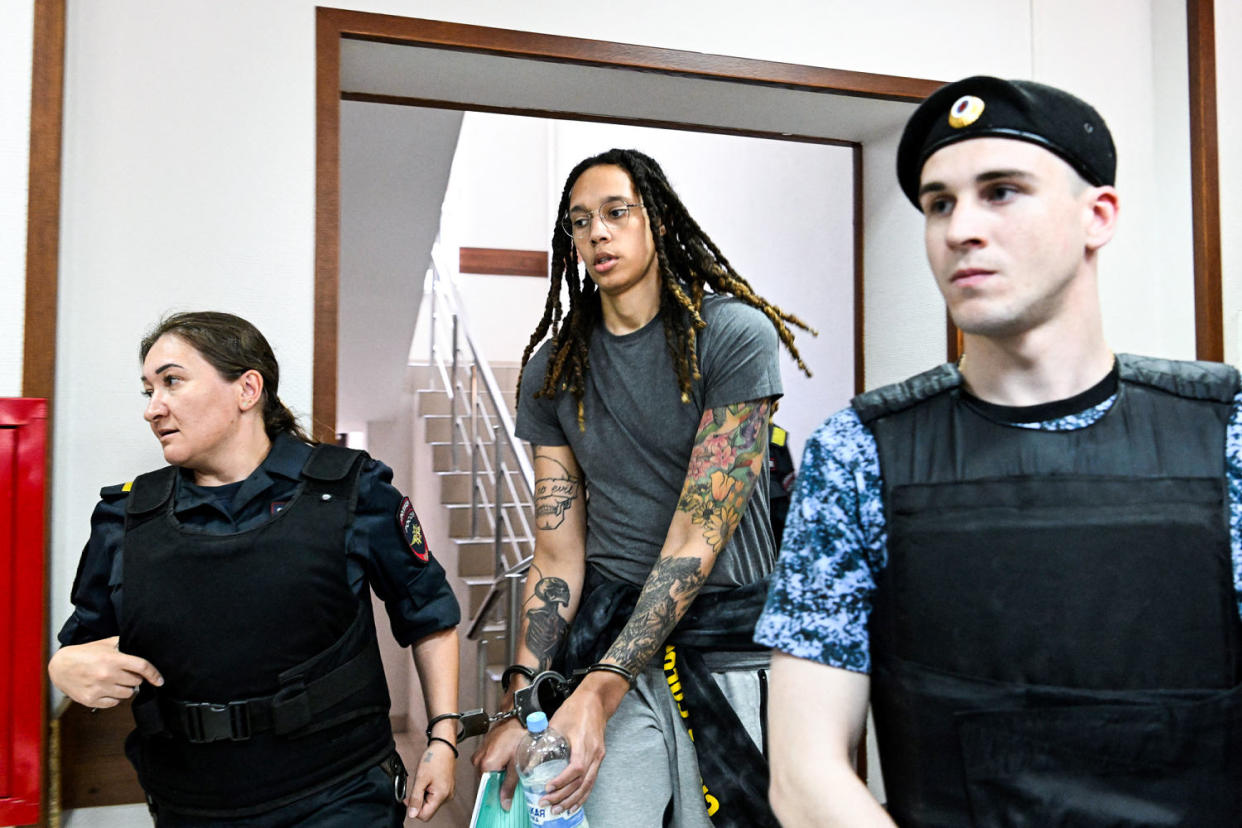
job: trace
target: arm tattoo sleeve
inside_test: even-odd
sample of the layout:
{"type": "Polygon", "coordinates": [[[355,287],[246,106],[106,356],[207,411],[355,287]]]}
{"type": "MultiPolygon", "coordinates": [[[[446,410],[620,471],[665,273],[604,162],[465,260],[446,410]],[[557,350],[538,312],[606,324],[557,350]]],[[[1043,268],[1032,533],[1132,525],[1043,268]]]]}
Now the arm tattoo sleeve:
{"type": "Polygon", "coordinates": [[[714,552],[709,559],[687,555],[660,557],[648,577],[629,621],[604,658],[635,672],[640,671],[662,645],[703,586],[717,556],[740,521],[766,457],[767,423],[770,401],[764,400],[716,408],[702,418],[677,510],[688,514],[692,524],[700,529],[704,543],[714,552]]]}
{"type": "Polygon", "coordinates": [[[697,436],[686,479],[677,509],[689,515],[693,524],[701,528],[705,541],[718,555],[740,521],[766,455],[768,400],[713,409],[710,422],[706,416],[697,436]]]}
{"type": "Polygon", "coordinates": [[[532,565],[528,577],[538,577],[533,595],[527,602],[524,615],[526,623],[525,644],[537,660],[537,673],[549,669],[553,658],[568,628],[568,622],[560,615],[560,607],[569,605],[571,595],[568,583],[559,577],[543,577],[537,568],[532,565]]]}
{"type": "Polygon", "coordinates": [[[566,511],[571,508],[580,491],[580,479],[572,476],[564,466],[546,455],[538,455],[543,461],[552,465],[557,471],[548,476],[539,478],[535,481],[535,511],[537,528],[541,530],[550,530],[558,528],[564,521],[566,511]]]}
{"type": "Polygon", "coordinates": [[[695,597],[706,578],[706,572],[702,571],[700,557],[679,556],[659,559],[648,577],[630,619],[605,656],[605,660],[613,661],[633,673],[641,671],[666,638],[695,597]]]}

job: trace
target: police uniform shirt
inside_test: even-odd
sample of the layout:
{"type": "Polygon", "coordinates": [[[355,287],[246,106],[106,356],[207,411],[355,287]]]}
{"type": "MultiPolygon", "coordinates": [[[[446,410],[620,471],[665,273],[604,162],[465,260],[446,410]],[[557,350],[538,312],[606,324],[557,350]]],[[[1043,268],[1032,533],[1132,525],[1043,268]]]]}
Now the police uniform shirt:
{"type": "MultiPolygon", "coordinates": [[[[440,564],[431,555],[407,499],[391,484],[392,469],[369,457],[360,472],[356,513],[346,532],[347,577],[354,595],[365,601],[368,584],[384,602],[396,640],[405,647],[430,634],[457,626],[461,612],[440,564]]],[[[262,464],[243,481],[216,487],[195,486],[192,471],[181,470],[174,495],[174,515],[182,525],[213,535],[249,530],[269,520],[294,497],[300,485],[299,475],[312,447],[287,435],[277,436],[262,464]]],[[[79,644],[117,635],[123,591],[123,557],[121,553],[125,525],[126,487],[119,485],[105,488],[91,518],[91,535],[84,548],[71,595],[76,608],[57,636],[62,645],[79,644]]]]}

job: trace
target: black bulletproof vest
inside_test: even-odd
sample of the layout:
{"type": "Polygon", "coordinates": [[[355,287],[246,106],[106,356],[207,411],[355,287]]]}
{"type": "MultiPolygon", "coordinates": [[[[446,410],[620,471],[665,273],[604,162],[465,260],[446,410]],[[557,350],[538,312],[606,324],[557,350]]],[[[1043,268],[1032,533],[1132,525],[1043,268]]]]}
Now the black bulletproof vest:
{"type": "Polygon", "coordinates": [[[1089,428],[1046,432],[992,421],[961,396],[959,373],[950,365],[855,399],[854,407],[877,439],[888,526],[888,565],[878,577],[870,631],[873,658],[872,699],[890,813],[901,826],[1234,826],[1242,824],[1242,649],[1230,550],[1224,462],[1225,432],[1239,376],[1228,366],[1160,361],[1121,355],[1118,397],[1107,413],[1089,428]]]}
{"type": "MultiPolygon", "coordinates": [[[[170,467],[136,478],[129,498],[123,552],[124,593],[120,638],[121,650],[150,660],[166,680],[159,690],[144,684],[134,707],[140,728],[130,735],[126,748],[145,790],[162,806],[189,814],[238,816],[277,806],[378,763],[392,747],[388,694],[376,646],[369,602],[360,602],[350,589],[346,573],[346,529],[352,517],[363,453],[330,446],[317,446],[302,470],[299,491],[279,513],[258,528],[232,534],[208,534],[180,524],[172,514],[178,469],[170,467]],[[277,696],[285,711],[306,704],[305,687],[351,661],[366,673],[357,691],[288,732],[262,731],[245,738],[193,743],[182,729],[170,726],[196,702],[222,705],[277,696]],[[154,732],[138,711],[161,711],[170,731],[154,732]]],[[[351,665],[334,675],[354,672],[351,665]]]]}

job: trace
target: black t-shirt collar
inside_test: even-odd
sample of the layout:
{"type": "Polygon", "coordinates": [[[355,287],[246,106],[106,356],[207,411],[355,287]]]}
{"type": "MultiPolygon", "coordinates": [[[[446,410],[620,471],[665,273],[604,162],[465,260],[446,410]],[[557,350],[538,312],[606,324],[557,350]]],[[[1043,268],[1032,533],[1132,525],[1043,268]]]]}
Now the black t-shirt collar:
{"type": "Polygon", "coordinates": [[[1084,391],[1069,398],[1030,406],[1005,406],[981,400],[963,389],[960,398],[985,416],[995,421],[1009,423],[1033,423],[1051,421],[1083,412],[1104,402],[1117,392],[1119,381],[1119,366],[1114,358],[1112,369],[1101,381],[1084,391]]]}

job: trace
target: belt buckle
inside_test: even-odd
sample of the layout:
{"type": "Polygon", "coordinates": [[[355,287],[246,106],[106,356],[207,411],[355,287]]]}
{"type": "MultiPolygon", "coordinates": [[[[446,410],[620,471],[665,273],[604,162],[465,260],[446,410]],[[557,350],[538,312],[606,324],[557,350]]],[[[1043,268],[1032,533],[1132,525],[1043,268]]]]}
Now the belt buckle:
{"type": "Polygon", "coordinates": [[[189,742],[199,744],[225,740],[238,741],[248,740],[251,735],[248,709],[244,701],[226,703],[184,703],[181,707],[181,718],[189,742]]]}

